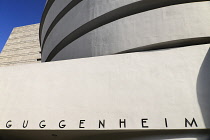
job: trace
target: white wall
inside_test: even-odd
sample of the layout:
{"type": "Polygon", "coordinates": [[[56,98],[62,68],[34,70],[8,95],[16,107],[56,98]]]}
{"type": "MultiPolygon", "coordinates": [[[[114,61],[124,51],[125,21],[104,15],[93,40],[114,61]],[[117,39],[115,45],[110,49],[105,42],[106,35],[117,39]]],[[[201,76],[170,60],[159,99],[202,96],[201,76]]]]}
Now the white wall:
{"type": "Polygon", "coordinates": [[[170,130],[177,136],[182,137],[181,132],[188,130],[194,135],[188,135],[195,138],[199,136],[197,132],[200,128],[202,133],[206,133],[210,127],[210,117],[209,100],[208,85],[210,77],[208,61],[210,56],[209,49],[209,44],[205,45],[193,46],[188,47],[155,51],[134,53],[118,55],[89,58],[84,59],[70,60],[29,65],[12,67],[5,67],[0,69],[0,75],[1,79],[0,84],[0,129],[5,130],[15,129],[16,130],[113,130],[136,130],[151,134],[149,131],[153,130],[156,131],[160,130],[164,132],[170,130]],[[189,124],[185,128],[185,117],[190,121],[194,118],[197,124],[197,128],[194,122],[191,128],[189,124]],[[126,128],[119,128],[119,119],[126,120],[126,128]],[[99,120],[106,120],[105,128],[98,128],[99,124],[99,120]],[[41,120],[45,120],[46,128],[40,128],[39,124],[41,120]],[[62,120],[66,120],[60,124],[66,124],[66,128],[59,128],[58,124],[62,120]],[[27,128],[23,128],[23,123],[24,119],[29,121],[27,128]],[[143,126],[149,126],[149,128],[142,128],[142,119],[146,119],[143,126]],[[85,120],[81,126],[86,128],[79,128],[80,120],[85,120]],[[10,128],[6,128],[6,123],[11,120],[8,124],[13,124],[10,128]],[[165,124],[165,117],[169,123],[167,128],[165,124]]]}

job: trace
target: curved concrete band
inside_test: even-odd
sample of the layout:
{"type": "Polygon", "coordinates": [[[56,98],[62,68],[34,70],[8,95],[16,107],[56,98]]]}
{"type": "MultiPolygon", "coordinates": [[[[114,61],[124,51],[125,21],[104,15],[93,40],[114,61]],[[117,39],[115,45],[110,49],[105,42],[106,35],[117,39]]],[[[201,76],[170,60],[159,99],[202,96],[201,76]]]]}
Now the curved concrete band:
{"type": "MultiPolygon", "coordinates": [[[[137,14],[120,19],[105,25],[94,30],[90,32],[76,40],[72,42],[68,41],[75,37],[70,35],[70,36],[67,40],[63,40],[69,32],[70,28],[75,26],[69,26],[67,19],[59,22],[62,23],[59,27],[53,29],[50,35],[45,44],[42,54],[42,61],[51,61],[54,56],[57,56],[52,60],[59,60],[77,58],[96,56],[103,55],[113,54],[136,48],[143,47],[159,43],[172,41],[177,40],[181,40],[191,38],[199,38],[208,37],[210,33],[210,27],[208,26],[210,23],[210,18],[208,14],[206,14],[210,12],[210,7],[209,2],[200,2],[196,3],[190,3],[170,6],[149,11],[137,14]],[[49,55],[53,56],[50,60],[49,55]],[[58,48],[56,51],[56,46],[58,48]],[[66,29],[66,32],[63,30],[66,29]],[[52,55],[53,50],[54,54],[52,55]],[[200,9],[199,11],[196,9],[200,9]]],[[[60,25],[58,23],[56,26],[60,25]]]]}
{"type": "MultiPolygon", "coordinates": [[[[84,2],[82,3],[90,3],[89,0],[85,1],[81,0],[67,0],[63,2],[59,1],[59,2],[60,3],[56,2],[52,5],[52,2],[55,0],[52,0],[47,3],[47,5],[45,11],[43,15],[42,22],[41,21],[40,29],[42,29],[44,23],[44,17],[50,17],[49,19],[45,19],[49,22],[44,24],[47,26],[43,28],[44,31],[41,30],[40,33],[40,39],[42,33],[42,40],[39,42],[42,42],[42,47],[46,40],[46,39],[52,30],[55,26],[65,14],[67,14],[71,9],[82,1],[84,2]],[[50,9],[53,9],[49,11],[49,6],[51,6],[53,7],[51,8],[50,9]],[[65,6],[66,4],[67,6],[65,8],[61,8],[65,6]],[[49,13],[49,16],[46,15],[46,13],[49,13]],[[57,13],[60,11],[61,11],[59,14],[57,13]],[[68,3],[70,4],[67,5],[67,3],[68,3]]],[[[115,8],[117,9],[118,8],[114,6],[112,7],[112,5],[121,5],[122,7],[123,3],[127,3],[127,4],[125,8],[127,9],[123,11],[126,11],[124,16],[126,16],[141,12],[157,8],[166,6],[184,3],[194,2],[203,1],[205,0],[172,0],[168,1],[158,0],[154,1],[146,0],[127,0],[126,2],[120,1],[115,1],[117,0],[113,1],[112,2],[110,7],[110,2],[104,1],[102,1],[108,3],[109,7],[115,8]],[[129,5],[128,7],[128,4],[132,4],[131,3],[135,5],[129,5]],[[130,9],[131,11],[128,10],[130,9]]],[[[102,2],[98,1],[90,1],[94,4],[88,4],[91,5],[101,5],[100,3],[102,2]]],[[[89,17],[93,12],[90,12],[89,14],[84,17],[85,18],[89,17]]],[[[94,15],[96,17],[95,18],[100,15],[94,15]]],[[[91,20],[93,18],[91,18],[87,20],[91,20]]],[[[92,8],[97,10],[97,8],[92,8]]],[[[107,10],[105,7],[105,11],[107,10]]],[[[86,14],[88,13],[84,13],[84,15],[86,14]]],[[[119,12],[123,13],[122,11],[119,12]]],[[[120,13],[118,12],[119,13],[114,13],[116,14],[120,13]]],[[[102,10],[104,8],[103,6],[102,10]]],[[[80,11],[81,13],[83,12],[81,11],[80,11]]],[[[91,6],[86,6],[89,7],[91,6]]]]}
{"type": "MultiPolygon", "coordinates": [[[[146,1],[140,1],[136,2],[136,0],[123,1],[115,0],[101,1],[103,0],[95,1],[87,1],[89,0],[81,2],[74,7],[66,14],[61,19],[54,27],[48,36],[43,36],[42,38],[43,42],[42,61],[46,61],[76,58],[104,55],[117,53],[132,49],[164,42],[193,38],[208,37],[210,30],[209,26],[210,20],[208,14],[210,11],[209,1],[204,2],[181,4],[157,9],[137,14],[122,18],[120,20],[108,19],[111,17],[120,18],[115,16],[120,12],[126,11],[126,15],[128,10],[119,10],[119,7],[128,8],[127,5],[129,5],[131,9],[130,11],[135,11],[135,5],[132,3],[145,2],[146,1]],[[60,58],[53,59],[57,54],[63,58],[60,58]],[[167,35],[170,31],[171,35],[167,35]],[[79,43],[74,43],[78,40],[79,43]],[[101,27],[104,24],[108,24],[101,27]],[[103,6],[103,8],[99,7],[103,6]],[[68,20],[73,19],[75,20],[68,20]]],[[[158,6],[154,4],[153,9],[158,6]]],[[[147,4],[152,2],[147,0],[147,4]]],[[[160,0],[159,3],[164,2],[160,0]]],[[[146,5],[141,7],[148,7],[146,5]]]]}
{"type": "MultiPolygon", "coordinates": [[[[48,12],[48,14],[47,14],[45,19],[43,23],[43,27],[41,32],[40,33],[42,37],[43,37],[46,33],[48,28],[49,28],[50,25],[59,13],[64,9],[66,5],[68,5],[69,2],[73,0],[63,0],[63,2],[58,1],[54,1],[54,2],[51,6],[51,7],[48,12]]],[[[41,43],[43,40],[41,37],[41,43]]]]}
{"type": "Polygon", "coordinates": [[[41,45],[41,33],[43,29],[43,25],[45,21],[47,15],[51,7],[55,0],[47,0],[45,6],[44,12],[43,12],[40,24],[39,31],[39,35],[40,47],[41,45]]]}
{"type": "Polygon", "coordinates": [[[152,140],[209,140],[210,129],[210,107],[209,103],[210,79],[210,53],[209,44],[195,46],[163,50],[106,56],[47,63],[43,63],[34,65],[28,65],[13,67],[5,67],[0,69],[0,75],[1,79],[0,84],[1,89],[0,108],[0,128],[0,137],[3,129],[12,135],[13,130],[19,131],[18,135],[26,135],[23,131],[28,131],[33,132],[27,136],[40,140],[44,139],[49,140],[59,139],[88,140],[152,140]],[[38,123],[44,119],[46,128],[40,128],[38,123]],[[29,123],[28,127],[23,129],[23,121],[28,119],[29,123]],[[105,127],[99,127],[99,120],[105,120],[105,127]],[[65,128],[59,128],[59,121],[64,120],[65,128]],[[82,124],[85,128],[79,128],[79,120],[87,120],[82,124]],[[123,120],[126,119],[126,127],[120,123],[119,119],[123,120]],[[11,127],[7,128],[6,123],[11,119],[11,127]],[[191,123],[194,117],[195,122],[190,124],[186,123],[186,117],[191,123]],[[126,136],[127,130],[134,134],[126,136]],[[147,118],[143,126],[141,120],[147,118]],[[63,138],[64,133],[68,133],[67,138],[63,138]],[[52,134],[58,134],[57,138],[52,137],[52,134]],[[85,136],[84,133],[91,135],[92,137],[85,136]],[[91,129],[97,132],[91,134],[91,129]],[[31,136],[38,131],[37,136],[31,136]],[[102,130],[105,135],[99,135],[102,130]],[[50,134],[48,130],[54,130],[50,134]],[[167,125],[166,127],[165,118],[167,119],[167,125]],[[45,134],[47,137],[42,138],[45,134]]]}
{"type": "MultiPolygon", "coordinates": [[[[114,0],[106,0],[108,1],[100,0],[96,1],[90,0],[85,0],[80,3],[73,8],[68,9],[66,14],[60,21],[59,19],[57,25],[52,29],[55,30],[60,30],[60,34],[57,36],[61,35],[64,37],[86,23],[108,12],[123,6],[140,0],[129,0],[125,1],[119,0],[112,1],[114,0]],[[69,27],[65,29],[63,28],[59,28],[65,24],[66,24],[67,22],[69,27]],[[69,19],[73,19],[74,20],[69,20],[69,19]]],[[[51,25],[49,24],[51,24],[49,21],[47,24],[46,22],[46,27],[44,28],[43,29],[41,40],[42,40],[42,44],[44,44],[46,37],[46,33],[48,29],[51,25]]],[[[55,3],[52,8],[53,9],[57,9],[55,8],[60,7],[55,3]]],[[[53,37],[53,34],[48,34],[47,33],[47,37],[49,35],[49,38],[53,37]]],[[[55,15],[53,12],[52,14],[49,10],[49,15],[55,15]]],[[[53,19],[50,20],[58,20],[53,18],[53,19]]]]}

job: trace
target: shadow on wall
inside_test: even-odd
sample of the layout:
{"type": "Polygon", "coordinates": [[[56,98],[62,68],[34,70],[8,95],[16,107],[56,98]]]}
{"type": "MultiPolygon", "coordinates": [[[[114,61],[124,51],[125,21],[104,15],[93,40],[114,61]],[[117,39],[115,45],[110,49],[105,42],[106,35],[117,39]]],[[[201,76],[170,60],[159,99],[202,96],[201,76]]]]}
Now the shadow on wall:
{"type": "Polygon", "coordinates": [[[152,130],[150,131],[141,131],[123,132],[114,132],[114,131],[111,133],[103,134],[81,137],[75,140],[114,140],[209,140],[208,136],[207,135],[208,131],[198,130],[152,130]]]}
{"type": "Polygon", "coordinates": [[[8,130],[4,130],[0,131],[0,136],[3,135],[6,137],[0,137],[0,140],[209,140],[207,135],[208,133],[209,135],[208,130],[198,130],[194,129],[194,130],[145,130],[139,130],[107,130],[76,130],[78,131],[72,130],[44,130],[46,131],[40,130],[12,130],[14,131],[8,130]]]}
{"type": "Polygon", "coordinates": [[[206,127],[210,127],[210,49],[209,49],[205,57],[200,69],[197,80],[197,94],[198,100],[203,117],[205,124],[206,127]]]}
{"type": "MultiPolygon", "coordinates": [[[[199,71],[198,77],[197,80],[197,84],[196,86],[198,102],[200,106],[201,111],[205,125],[205,126],[209,128],[210,126],[210,49],[209,49],[206,55],[199,71]]],[[[209,135],[209,140],[210,140],[210,133],[209,135]]]]}

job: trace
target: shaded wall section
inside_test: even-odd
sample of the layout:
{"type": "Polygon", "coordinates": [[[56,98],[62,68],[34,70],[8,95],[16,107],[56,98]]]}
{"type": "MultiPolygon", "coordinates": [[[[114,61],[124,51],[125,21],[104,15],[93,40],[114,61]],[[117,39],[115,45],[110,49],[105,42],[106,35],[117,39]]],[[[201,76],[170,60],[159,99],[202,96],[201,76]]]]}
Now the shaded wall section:
{"type": "Polygon", "coordinates": [[[197,90],[198,100],[203,116],[204,121],[206,126],[210,125],[210,116],[209,112],[210,108],[210,49],[209,49],[205,57],[200,69],[197,81],[197,90]]]}

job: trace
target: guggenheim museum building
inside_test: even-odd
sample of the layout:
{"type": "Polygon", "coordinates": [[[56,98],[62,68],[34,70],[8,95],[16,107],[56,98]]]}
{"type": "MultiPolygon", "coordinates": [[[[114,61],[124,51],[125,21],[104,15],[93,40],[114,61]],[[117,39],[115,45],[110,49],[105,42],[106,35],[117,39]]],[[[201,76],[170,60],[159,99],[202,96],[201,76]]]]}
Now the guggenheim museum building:
{"type": "MultiPolygon", "coordinates": [[[[31,38],[37,36],[38,45],[31,45],[30,41],[22,41],[28,48],[36,50],[33,55],[23,49],[28,61],[23,60],[21,65],[5,66],[11,55],[4,55],[5,63],[0,69],[0,140],[210,140],[210,0],[47,0],[40,24],[25,27],[14,29],[9,40],[31,38]],[[38,61],[43,63],[22,64],[29,61],[33,62],[38,61]],[[32,31],[37,33],[29,35],[32,31]]],[[[21,47],[20,43],[8,43],[2,53],[15,53],[17,50],[7,48],[12,45],[21,47]]],[[[23,54],[18,56],[23,59],[23,54]]]]}

